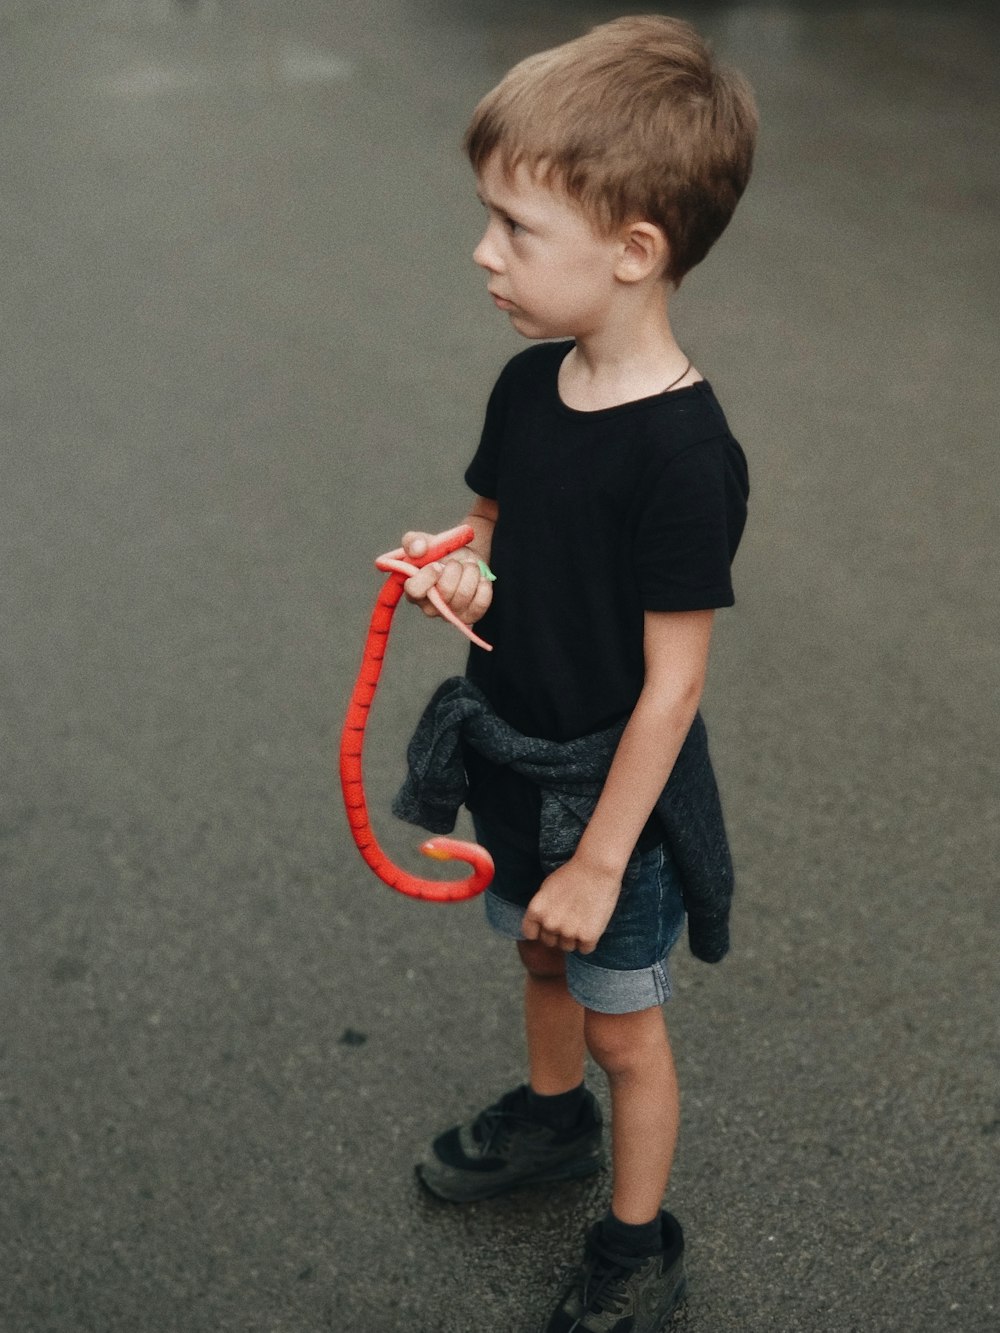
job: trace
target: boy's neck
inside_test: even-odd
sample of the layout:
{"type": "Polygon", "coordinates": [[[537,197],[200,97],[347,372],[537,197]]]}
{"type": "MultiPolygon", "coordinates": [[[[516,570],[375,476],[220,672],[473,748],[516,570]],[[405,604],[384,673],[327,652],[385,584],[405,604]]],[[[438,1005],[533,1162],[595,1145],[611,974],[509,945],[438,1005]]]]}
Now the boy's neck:
{"type": "Polygon", "coordinates": [[[566,406],[583,411],[596,411],[659,394],[678,381],[678,388],[701,378],[688,361],[672,333],[666,302],[661,300],[641,311],[629,310],[625,317],[591,333],[577,336],[574,347],[562,363],[559,374],[559,394],[566,406]]]}

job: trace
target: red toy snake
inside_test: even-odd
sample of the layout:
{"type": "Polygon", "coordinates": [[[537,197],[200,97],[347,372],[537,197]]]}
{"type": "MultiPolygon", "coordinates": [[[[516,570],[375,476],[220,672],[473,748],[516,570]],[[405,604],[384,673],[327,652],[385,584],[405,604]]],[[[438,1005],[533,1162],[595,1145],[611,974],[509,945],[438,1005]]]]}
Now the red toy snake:
{"type": "MultiPolygon", "coordinates": [[[[377,558],[375,567],[389,575],[375,604],[365,645],[361,668],[350,701],[340,743],[340,778],[347,817],[355,843],[366,863],[387,885],[408,896],[439,902],[453,902],[471,898],[484,890],[493,879],[494,867],[489,853],[478,844],[436,836],[422,843],[420,850],[427,856],[441,860],[459,859],[470,864],[474,873],[458,882],[421,879],[394,865],[379,845],[371,829],[363,783],[362,753],[366,724],[382,668],[393,615],[402,595],[403,585],[417,570],[467,545],[475,535],[470,525],[463,525],[432,538],[427,553],[417,558],[406,558],[402,547],[377,558]]],[[[438,611],[473,642],[487,650],[491,648],[454,614],[434,588],[427,596],[438,611]]]]}

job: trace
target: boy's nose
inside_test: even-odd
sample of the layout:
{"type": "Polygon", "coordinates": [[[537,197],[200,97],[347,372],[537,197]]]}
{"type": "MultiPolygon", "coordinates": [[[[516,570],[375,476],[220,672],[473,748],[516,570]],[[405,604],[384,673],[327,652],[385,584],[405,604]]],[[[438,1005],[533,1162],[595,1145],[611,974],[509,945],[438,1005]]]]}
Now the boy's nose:
{"type": "Polygon", "coordinates": [[[491,272],[498,272],[501,266],[496,253],[495,247],[491,244],[489,227],[487,228],[483,236],[473,252],[473,259],[475,264],[491,272]]]}

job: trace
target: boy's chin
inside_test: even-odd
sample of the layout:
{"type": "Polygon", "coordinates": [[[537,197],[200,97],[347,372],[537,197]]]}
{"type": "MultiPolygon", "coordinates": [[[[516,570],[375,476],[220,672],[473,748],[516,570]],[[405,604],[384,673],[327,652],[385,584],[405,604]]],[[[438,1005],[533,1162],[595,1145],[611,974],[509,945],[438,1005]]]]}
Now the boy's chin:
{"type": "Polygon", "coordinates": [[[518,310],[508,312],[509,322],[516,332],[527,339],[536,340],[542,340],[559,338],[567,336],[559,329],[547,326],[543,323],[518,310]]]}

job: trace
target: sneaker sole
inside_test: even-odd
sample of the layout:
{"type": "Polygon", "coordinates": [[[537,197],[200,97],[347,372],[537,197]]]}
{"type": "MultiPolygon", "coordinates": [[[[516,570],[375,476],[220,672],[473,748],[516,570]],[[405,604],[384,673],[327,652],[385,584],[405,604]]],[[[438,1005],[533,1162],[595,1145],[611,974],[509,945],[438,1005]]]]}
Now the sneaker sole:
{"type": "Polygon", "coordinates": [[[424,1164],[418,1164],[415,1169],[418,1178],[423,1186],[437,1198],[453,1203],[474,1202],[491,1198],[525,1187],[583,1178],[597,1173],[607,1165],[604,1152],[595,1157],[571,1160],[520,1178],[491,1181],[485,1177],[477,1188],[471,1181],[453,1185],[449,1182],[429,1178],[424,1164]]]}

